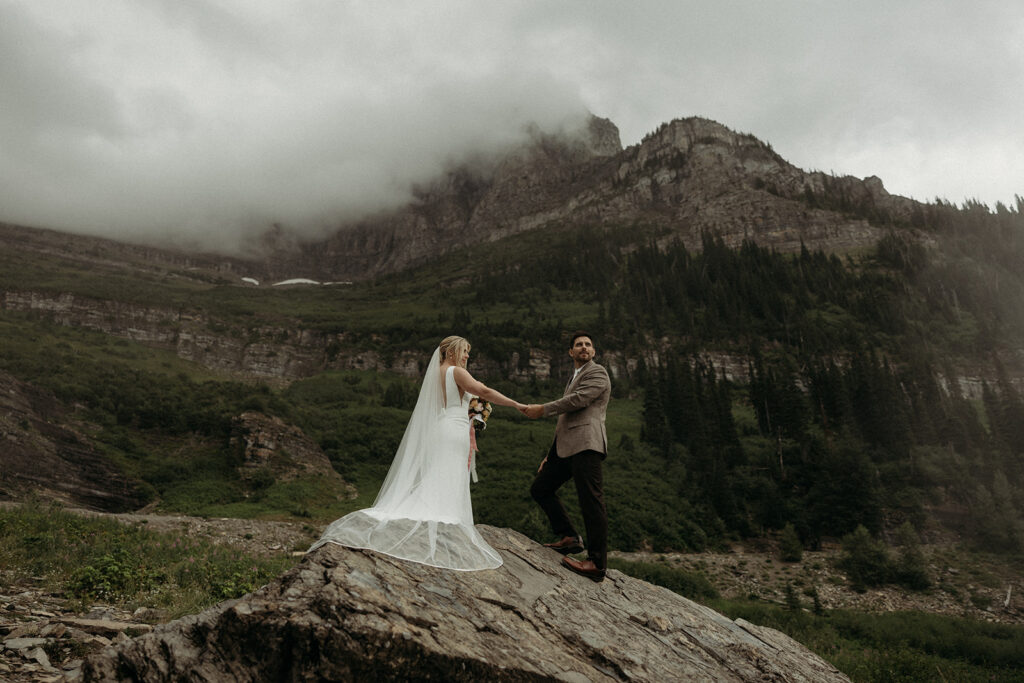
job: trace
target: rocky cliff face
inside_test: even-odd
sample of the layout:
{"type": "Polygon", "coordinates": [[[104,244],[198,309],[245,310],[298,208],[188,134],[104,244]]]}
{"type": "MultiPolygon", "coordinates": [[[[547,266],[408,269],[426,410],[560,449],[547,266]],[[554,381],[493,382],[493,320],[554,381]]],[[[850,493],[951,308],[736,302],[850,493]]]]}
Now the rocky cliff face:
{"type": "MultiPolygon", "coordinates": [[[[325,370],[386,370],[414,378],[421,378],[423,357],[411,351],[386,358],[374,351],[354,349],[345,333],[328,333],[296,327],[261,327],[243,330],[231,329],[197,311],[142,305],[65,293],[60,294],[26,291],[0,292],[0,310],[37,314],[61,325],[85,328],[171,350],[181,357],[211,369],[251,377],[289,381],[311,376],[325,370]]],[[[489,377],[501,376],[509,366],[510,379],[544,379],[568,367],[568,357],[553,359],[547,351],[532,349],[522,363],[518,354],[509,359],[476,359],[475,367],[489,377]]],[[[613,373],[625,372],[628,362],[617,357],[610,359],[613,373]]]]}
{"type": "MultiPolygon", "coordinates": [[[[375,351],[353,348],[346,333],[333,334],[295,327],[262,327],[245,331],[228,329],[198,312],[133,304],[65,294],[20,291],[0,293],[0,309],[39,314],[62,325],[86,328],[172,350],[179,356],[208,368],[246,377],[287,382],[312,376],[326,370],[370,370],[394,372],[413,379],[421,378],[423,357],[412,351],[386,357],[375,351]]],[[[570,363],[567,356],[531,348],[524,359],[517,352],[505,359],[474,358],[473,368],[481,377],[501,377],[521,381],[568,376],[570,363]]],[[[940,378],[947,388],[965,397],[981,399],[984,385],[997,383],[989,368],[960,368],[962,375],[940,378]]],[[[710,352],[701,356],[730,381],[747,382],[749,359],[742,355],[710,352]]],[[[600,360],[609,370],[613,379],[625,377],[636,371],[639,359],[614,352],[603,352],[600,360]]],[[[668,340],[657,340],[647,351],[646,363],[658,363],[658,344],[668,344],[668,340]]],[[[1005,367],[1016,368],[1020,359],[1008,356],[1003,360],[1005,367]]],[[[1010,383],[1024,389],[1024,377],[1010,376],[1010,383]]]]}
{"type": "Polygon", "coordinates": [[[75,430],[65,407],[50,393],[19,381],[0,371],[0,499],[22,498],[31,492],[72,505],[113,512],[119,512],[138,509],[148,502],[148,496],[141,484],[117,469],[107,457],[94,449],[86,436],[75,430]]]}
{"type": "Polygon", "coordinates": [[[308,556],[300,565],[254,594],[156,628],[150,633],[109,647],[85,662],[82,681],[279,680],[304,681],[324,680],[569,681],[848,681],[839,671],[783,634],[739,620],[734,621],[671,592],[613,571],[598,585],[561,569],[557,554],[510,530],[480,527],[485,537],[501,554],[505,563],[499,569],[481,572],[453,572],[402,561],[375,553],[327,545],[308,556]]]}
{"type": "MultiPolygon", "coordinates": [[[[309,376],[328,367],[328,346],[333,342],[344,342],[344,336],[291,328],[264,327],[246,331],[225,329],[199,312],[166,307],[146,306],[114,300],[85,297],[69,293],[57,294],[23,291],[0,292],[0,309],[39,314],[61,325],[85,328],[172,350],[179,356],[212,369],[262,378],[295,378],[309,376]]],[[[358,366],[358,359],[351,359],[352,367],[358,366]]]]}
{"type": "Polygon", "coordinates": [[[852,198],[909,213],[914,202],[889,195],[876,177],[862,181],[851,177],[833,179],[820,173],[807,173],[786,162],[767,145],[751,135],[737,133],[711,120],[690,117],[665,124],[634,147],[624,150],[610,185],[605,181],[593,195],[592,203],[602,209],[597,215],[607,215],[609,208],[617,221],[644,210],[656,212],[656,222],[669,226],[690,246],[700,247],[700,231],[720,232],[727,242],[737,244],[745,238],[783,250],[797,250],[802,242],[827,251],[843,250],[875,242],[881,233],[865,221],[848,219],[836,212],[814,207],[807,199],[824,193],[826,182],[835,182],[852,198]]]}
{"type": "MultiPolygon", "coordinates": [[[[279,226],[267,234],[262,258],[247,260],[187,254],[93,238],[63,236],[59,233],[0,225],[0,247],[50,254],[124,272],[147,270],[177,277],[237,283],[242,275],[261,279],[305,276],[327,281],[358,279],[401,270],[459,247],[533,229],[556,230],[566,226],[651,224],[665,227],[665,240],[680,239],[692,248],[700,248],[702,232],[712,231],[734,245],[747,238],[783,251],[801,247],[840,251],[874,244],[883,233],[864,220],[848,217],[878,211],[895,218],[910,216],[919,206],[913,201],[887,193],[879,179],[840,178],[803,171],[786,162],[765,143],[704,118],[687,118],[666,123],[638,144],[622,149],[614,123],[594,117],[586,128],[569,135],[550,135],[535,131],[530,144],[494,158],[452,168],[444,177],[416,191],[416,199],[403,209],[344,227],[326,240],[304,243],[279,226]]],[[[371,351],[352,350],[346,335],[289,327],[229,329],[199,312],[88,298],[73,294],[41,293],[23,290],[0,293],[0,308],[41,313],[63,324],[86,327],[172,349],[180,356],[210,368],[260,378],[287,380],[309,376],[326,369],[386,369],[419,376],[418,360],[408,355],[386,360],[371,351]]],[[[488,376],[549,377],[560,369],[543,351],[529,350],[530,358],[493,359],[480,369],[488,376]]],[[[980,392],[981,372],[965,369],[962,376],[947,381],[971,396],[980,392]]],[[[637,360],[603,356],[614,376],[621,376],[637,360]]],[[[742,371],[743,358],[724,367],[734,378],[733,365],[742,371]]]]}
{"type": "Polygon", "coordinates": [[[875,242],[881,233],[863,220],[846,218],[843,207],[876,208],[898,217],[910,215],[917,203],[886,192],[880,179],[837,178],[795,168],[756,138],[703,118],[680,119],[665,124],[638,144],[622,149],[617,128],[608,120],[594,117],[579,131],[556,134],[533,131],[529,144],[496,157],[454,165],[444,176],[414,191],[414,199],[404,208],[344,225],[326,239],[304,240],[281,226],[273,226],[242,258],[193,253],[0,224],[0,245],[104,265],[117,265],[202,279],[253,277],[260,280],[305,277],[326,281],[355,280],[398,271],[430,260],[453,249],[538,228],[555,229],[575,225],[627,225],[642,223],[666,227],[671,236],[699,248],[701,231],[719,232],[730,244],[749,239],[784,250],[798,249],[802,242],[812,249],[844,250],[875,242]],[[815,199],[827,194],[844,198],[845,206],[830,206],[815,199]]]}
{"type": "Polygon", "coordinates": [[[401,210],[346,225],[324,241],[298,246],[290,252],[278,251],[268,256],[267,267],[278,273],[293,272],[299,267],[333,280],[353,280],[396,271],[422,263],[454,249],[482,241],[491,241],[563,219],[571,210],[572,198],[593,182],[593,176],[600,173],[622,149],[617,128],[609,121],[595,117],[580,131],[555,135],[532,131],[530,144],[496,158],[480,159],[451,168],[443,177],[414,190],[414,200],[401,210]]]}
{"type": "Polygon", "coordinates": [[[532,145],[513,151],[484,170],[461,166],[419,194],[404,210],[344,227],[323,243],[308,244],[289,254],[280,251],[269,259],[273,269],[284,272],[303,263],[313,271],[338,279],[359,279],[424,262],[454,248],[538,228],[574,225],[630,225],[638,222],[663,226],[690,246],[700,248],[701,231],[720,233],[730,244],[749,239],[784,250],[797,250],[802,243],[828,251],[845,250],[875,242],[883,233],[863,220],[846,218],[841,212],[818,206],[814,198],[825,194],[827,185],[852,206],[885,208],[895,215],[909,215],[915,202],[888,194],[879,179],[834,178],[821,173],[807,173],[787,163],[766,144],[749,135],[740,134],[708,119],[692,118],[669,122],[638,144],[622,150],[613,123],[597,118],[575,137],[536,136],[532,145]]]}

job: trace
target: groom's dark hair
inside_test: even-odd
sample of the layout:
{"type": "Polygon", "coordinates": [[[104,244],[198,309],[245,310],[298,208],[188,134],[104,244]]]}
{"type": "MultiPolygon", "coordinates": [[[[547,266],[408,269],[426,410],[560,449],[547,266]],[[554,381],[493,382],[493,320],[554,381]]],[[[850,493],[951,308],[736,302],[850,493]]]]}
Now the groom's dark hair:
{"type": "Polygon", "coordinates": [[[570,350],[574,345],[576,340],[581,337],[585,337],[589,338],[593,343],[593,337],[587,332],[582,330],[578,330],[573,333],[570,342],[570,350]]]}

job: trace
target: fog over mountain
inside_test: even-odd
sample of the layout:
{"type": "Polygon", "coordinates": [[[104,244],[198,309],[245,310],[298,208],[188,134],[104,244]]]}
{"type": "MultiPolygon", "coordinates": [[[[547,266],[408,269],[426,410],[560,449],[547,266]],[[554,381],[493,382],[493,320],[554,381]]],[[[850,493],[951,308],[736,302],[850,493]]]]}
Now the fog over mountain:
{"type": "Polygon", "coordinates": [[[486,156],[523,141],[528,124],[550,132],[577,125],[588,111],[615,121],[627,146],[669,119],[698,113],[769,141],[785,158],[805,168],[882,177],[890,191],[920,199],[1008,201],[1024,189],[1024,135],[1018,123],[1024,115],[1019,85],[1024,79],[1024,19],[1012,6],[996,2],[902,3],[895,9],[882,2],[809,6],[805,3],[661,3],[657,2],[387,3],[281,2],[232,0],[97,0],[85,4],[54,0],[2,0],[0,9],[0,220],[147,241],[168,241],[230,251],[276,221],[313,235],[364,214],[401,205],[410,187],[469,157],[486,156]]]}
{"type": "Polygon", "coordinates": [[[311,231],[366,212],[398,205],[408,199],[410,185],[438,175],[445,163],[519,142],[531,121],[549,130],[576,123],[586,111],[570,85],[545,73],[503,60],[472,64],[433,50],[445,27],[438,25],[424,44],[404,41],[413,31],[392,32],[372,16],[321,10],[322,21],[251,14],[240,7],[234,15],[197,4],[150,3],[140,10],[121,3],[102,3],[109,25],[120,31],[114,41],[90,32],[101,27],[89,21],[56,20],[47,28],[24,7],[3,5],[0,42],[14,54],[4,60],[3,89],[12,106],[3,116],[4,155],[2,212],[5,219],[116,236],[170,232],[182,239],[201,238],[208,246],[229,248],[249,231],[263,229],[275,221],[311,231]]]}

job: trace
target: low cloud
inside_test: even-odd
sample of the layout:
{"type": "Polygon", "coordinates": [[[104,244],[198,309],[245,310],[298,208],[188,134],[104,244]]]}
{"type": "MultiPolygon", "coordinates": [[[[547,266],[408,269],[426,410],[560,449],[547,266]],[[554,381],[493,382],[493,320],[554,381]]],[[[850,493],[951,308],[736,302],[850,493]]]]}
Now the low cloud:
{"type": "Polygon", "coordinates": [[[1024,21],[1013,5],[995,0],[951,0],[940,7],[923,0],[892,3],[875,0],[825,8],[791,0],[769,3],[731,3],[583,0],[488,3],[466,0],[364,2],[248,0],[0,0],[0,220],[145,241],[192,243],[230,252],[275,222],[317,235],[345,220],[406,202],[411,185],[429,180],[453,161],[518,143],[531,122],[549,130],[571,125],[590,111],[615,121],[628,145],[670,119],[700,114],[767,141],[785,158],[804,168],[882,178],[890,191],[916,198],[1012,202],[1024,173],[1021,84],[1024,76],[1024,21]]]}
{"type": "Polygon", "coordinates": [[[572,86],[492,45],[476,62],[466,59],[464,35],[477,36],[468,26],[453,27],[447,40],[439,19],[409,3],[404,21],[436,32],[416,38],[365,10],[342,13],[323,3],[308,3],[287,13],[247,13],[247,3],[215,10],[201,3],[133,4],[101,2],[103,22],[90,15],[48,22],[17,5],[0,5],[0,44],[6,52],[0,72],[0,88],[13,105],[0,115],[5,150],[0,168],[0,211],[4,220],[124,238],[201,244],[209,248],[234,251],[249,237],[276,222],[313,234],[343,221],[406,202],[412,185],[429,180],[460,158],[496,151],[524,140],[528,123],[550,130],[578,124],[587,110],[572,86]]]}

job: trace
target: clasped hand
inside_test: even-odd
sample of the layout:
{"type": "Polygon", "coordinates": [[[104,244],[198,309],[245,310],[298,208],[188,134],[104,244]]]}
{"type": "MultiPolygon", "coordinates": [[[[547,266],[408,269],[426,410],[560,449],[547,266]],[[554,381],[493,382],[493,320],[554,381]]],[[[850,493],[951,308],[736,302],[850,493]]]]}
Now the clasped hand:
{"type": "Polygon", "coordinates": [[[543,416],[543,406],[539,404],[529,404],[518,408],[520,412],[529,418],[536,419],[543,416]]]}

